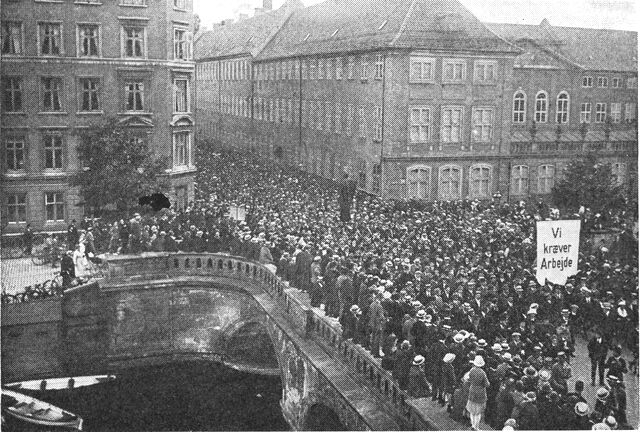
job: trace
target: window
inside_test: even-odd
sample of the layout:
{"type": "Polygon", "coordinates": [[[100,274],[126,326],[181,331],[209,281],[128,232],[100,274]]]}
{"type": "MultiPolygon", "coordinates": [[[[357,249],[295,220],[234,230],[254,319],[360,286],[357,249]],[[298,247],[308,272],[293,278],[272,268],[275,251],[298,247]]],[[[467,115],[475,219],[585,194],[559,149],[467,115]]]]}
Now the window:
{"type": "Polygon", "coordinates": [[[529,166],[514,166],[512,169],[511,193],[514,195],[528,195],[529,191],[529,166]]]}
{"type": "Polygon", "coordinates": [[[187,7],[187,0],[174,0],[174,8],[177,9],[185,10],[187,7]]]}
{"type": "Polygon", "coordinates": [[[125,83],[125,111],[144,111],[144,83],[139,81],[129,82],[125,83]]]}
{"type": "Polygon", "coordinates": [[[439,174],[439,198],[445,200],[461,199],[461,179],[462,171],[459,166],[448,165],[441,168],[439,174]]]}
{"type": "Polygon", "coordinates": [[[22,223],[26,223],[27,219],[26,214],[26,194],[12,194],[7,196],[7,221],[11,224],[22,223]]]}
{"type": "Polygon", "coordinates": [[[190,112],[188,86],[188,79],[174,79],[175,92],[174,101],[175,101],[174,112],[190,112]]]}
{"type": "Polygon", "coordinates": [[[625,183],[626,173],[626,163],[616,162],[611,164],[611,171],[616,183],[619,185],[623,185],[625,183]]]}
{"type": "Polygon", "coordinates": [[[62,169],[62,153],[63,149],[62,144],[62,136],[58,134],[48,134],[44,136],[45,167],[45,169],[62,169]]]}
{"type": "Polygon", "coordinates": [[[621,88],[622,86],[622,82],[621,78],[617,77],[613,77],[615,78],[612,78],[612,88],[621,88]]]}
{"type": "Polygon", "coordinates": [[[340,133],[341,131],[342,119],[342,106],[340,103],[336,103],[335,108],[335,116],[334,129],[336,133],[340,133]]]}
{"type": "Polygon", "coordinates": [[[367,56],[363,55],[361,61],[361,77],[360,75],[361,80],[367,80],[369,76],[369,65],[367,56]]]}
{"type": "Polygon", "coordinates": [[[22,97],[22,78],[18,77],[5,77],[3,85],[3,107],[6,112],[21,112],[23,108],[22,97]]]}
{"type": "Polygon", "coordinates": [[[378,106],[377,105],[374,109],[375,120],[374,129],[374,140],[377,141],[381,141],[383,137],[383,126],[382,111],[382,107],[378,106]]]}
{"type": "Polygon", "coordinates": [[[147,4],[147,0],[120,0],[120,5],[123,6],[146,6],[147,4]]]}
{"type": "Polygon", "coordinates": [[[620,123],[621,121],[621,110],[622,104],[620,103],[611,103],[611,118],[613,123],[620,123]]]}
{"type": "Polygon", "coordinates": [[[515,93],[513,101],[513,123],[526,123],[526,96],[524,92],[519,91],[515,93]]]}
{"type": "Polygon", "coordinates": [[[411,167],[407,169],[407,198],[412,199],[429,199],[431,188],[431,167],[420,166],[418,167],[411,167]]]}
{"type": "Polygon", "coordinates": [[[634,78],[628,78],[627,81],[627,88],[632,89],[637,89],[638,87],[638,81],[637,77],[632,77],[634,78]]]}
{"type": "Polygon", "coordinates": [[[598,87],[608,87],[608,78],[606,77],[597,77],[598,87]]]}
{"type": "Polygon", "coordinates": [[[635,103],[625,103],[625,121],[628,122],[632,122],[636,120],[637,116],[637,104],[635,103]]]}
{"type": "Polygon", "coordinates": [[[49,222],[64,221],[64,202],[63,193],[45,193],[45,199],[46,221],[49,222]]]}
{"type": "Polygon", "coordinates": [[[380,164],[374,164],[372,168],[372,192],[377,195],[381,195],[382,172],[382,165],[380,164]]]}
{"type": "Polygon", "coordinates": [[[7,165],[7,169],[13,171],[23,170],[25,167],[25,143],[23,137],[7,137],[5,141],[5,156],[7,165]]]}
{"type": "Polygon", "coordinates": [[[321,102],[317,100],[316,105],[316,129],[318,130],[322,130],[323,126],[323,106],[321,102]]]}
{"type": "Polygon", "coordinates": [[[347,117],[346,122],[345,133],[347,136],[351,136],[352,132],[353,121],[354,115],[354,107],[352,104],[348,104],[347,107],[347,117]]]}
{"type": "Polygon", "coordinates": [[[378,54],[377,56],[376,54],[375,68],[375,72],[374,79],[382,79],[384,74],[384,58],[382,54],[378,54]]]}
{"type": "Polygon", "coordinates": [[[591,103],[587,102],[581,104],[581,108],[580,121],[582,123],[589,123],[591,122],[591,118],[592,110],[591,103]]]}
{"type": "Polygon", "coordinates": [[[435,58],[417,57],[411,57],[410,62],[410,82],[434,82],[435,58]]]}
{"type": "Polygon", "coordinates": [[[39,44],[40,48],[39,51],[41,55],[59,55],[63,54],[62,50],[61,27],[61,23],[39,23],[39,44]]]}
{"type": "Polygon", "coordinates": [[[80,84],[81,99],[80,102],[80,110],[85,112],[92,111],[96,111],[100,110],[99,99],[100,80],[97,78],[82,78],[79,80],[80,84]]]}
{"type": "Polygon", "coordinates": [[[583,79],[582,83],[582,87],[588,88],[593,87],[593,77],[589,76],[584,76],[583,79]]]}
{"type": "Polygon", "coordinates": [[[22,23],[20,22],[6,21],[2,23],[2,54],[19,55],[23,53],[22,23]]]}
{"type": "Polygon", "coordinates": [[[92,24],[82,24],[78,26],[78,57],[95,57],[99,56],[99,26],[92,24]]]}
{"type": "Polygon", "coordinates": [[[441,124],[441,142],[451,142],[456,143],[461,141],[462,137],[462,129],[463,107],[447,107],[442,109],[441,124]]]}
{"type": "Polygon", "coordinates": [[[596,103],[595,123],[604,123],[606,120],[606,103],[596,103]]]}
{"type": "Polygon", "coordinates": [[[348,60],[348,79],[354,79],[355,71],[355,57],[351,56],[348,60]]]}
{"type": "Polygon", "coordinates": [[[61,102],[62,78],[43,77],[41,81],[42,87],[43,107],[43,111],[48,112],[52,112],[61,111],[62,107],[61,102]]]}
{"type": "Polygon", "coordinates": [[[314,58],[310,59],[309,68],[309,79],[314,81],[317,77],[318,59],[312,59],[314,58]]]}
{"type": "Polygon", "coordinates": [[[444,60],[443,63],[443,82],[448,83],[460,83],[464,81],[466,76],[466,64],[464,60],[444,60]]]}
{"type": "Polygon", "coordinates": [[[536,95],[535,116],[535,121],[538,123],[546,123],[547,121],[548,99],[548,95],[544,92],[540,92],[536,95]]]}
{"type": "Polygon", "coordinates": [[[550,194],[554,184],[554,180],[555,168],[553,165],[541,165],[538,169],[538,193],[543,194],[550,194]]]}
{"type": "Polygon", "coordinates": [[[490,165],[474,165],[470,167],[469,176],[469,195],[473,198],[489,198],[491,195],[491,185],[492,169],[490,165]]]}
{"type": "Polygon", "coordinates": [[[329,102],[325,102],[324,105],[324,110],[325,118],[324,129],[326,132],[330,132],[331,130],[332,114],[331,109],[332,111],[332,104],[329,102]]]}
{"type": "Polygon", "coordinates": [[[365,138],[366,136],[365,111],[364,107],[361,106],[359,109],[359,135],[361,138],[365,138]]]}
{"type": "Polygon", "coordinates": [[[474,124],[473,137],[474,141],[479,142],[488,142],[492,140],[493,120],[493,115],[494,111],[493,108],[474,108],[473,120],[474,124]]]}
{"type": "Polygon", "coordinates": [[[335,68],[336,74],[336,80],[342,80],[343,78],[343,59],[340,57],[335,60],[336,62],[336,70],[335,68]]]}
{"type": "Polygon", "coordinates": [[[145,27],[131,27],[127,26],[123,28],[123,36],[124,42],[123,51],[124,57],[135,58],[142,58],[145,54],[145,27]]]}
{"type": "Polygon", "coordinates": [[[569,119],[569,95],[565,92],[561,92],[558,96],[557,100],[556,115],[556,123],[567,123],[569,119]]]}
{"type": "Polygon", "coordinates": [[[425,142],[430,139],[431,121],[431,110],[427,107],[412,107],[410,110],[410,128],[409,133],[411,142],[425,142]]]}
{"type": "Polygon", "coordinates": [[[190,132],[186,131],[184,132],[180,132],[174,133],[174,167],[183,167],[191,165],[190,156],[190,132]]]}
{"type": "MultiPolygon", "coordinates": [[[[174,31],[174,58],[182,60],[189,60],[191,57],[191,33],[185,29],[175,28],[174,31]]],[[[237,79],[237,72],[236,77],[237,79]]]]}
{"type": "Polygon", "coordinates": [[[491,83],[496,81],[496,75],[497,63],[493,61],[476,61],[474,67],[474,81],[481,83],[491,83]]]}

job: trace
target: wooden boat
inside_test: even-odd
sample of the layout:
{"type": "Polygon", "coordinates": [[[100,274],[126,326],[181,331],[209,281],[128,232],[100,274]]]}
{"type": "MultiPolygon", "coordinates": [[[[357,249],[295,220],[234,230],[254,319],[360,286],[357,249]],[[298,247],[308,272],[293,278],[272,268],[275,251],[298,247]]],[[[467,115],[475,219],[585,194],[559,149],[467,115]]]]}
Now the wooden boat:
{"type": "Polygon", "coordinates": [[[51,427],[70,428],[82,430],[83,419],[77,415],[71,413],[47,403],[11,390],[2,389],[2,412],[7,415],[29,423],[51,427]]]}
{"type": "Polygon", "coordinates": [[[18,390],[22,389],[27,390],[42,391],[71,389],[105,383],[113,380],[117,377],[113,375],[99,375],[97,376],[65,377],[66,378],[55,378],[17,382],[3,385],[5,387],[14,390],[18,390]]]}

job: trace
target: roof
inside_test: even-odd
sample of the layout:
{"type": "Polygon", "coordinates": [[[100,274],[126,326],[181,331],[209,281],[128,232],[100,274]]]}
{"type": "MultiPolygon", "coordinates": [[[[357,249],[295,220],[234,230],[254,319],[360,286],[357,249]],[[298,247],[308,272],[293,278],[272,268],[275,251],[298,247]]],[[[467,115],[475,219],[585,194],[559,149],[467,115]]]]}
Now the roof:
{"type": "Polygon", "coordinates": [[[294,12],[282,29],[268,44],[258,58],[265,59],[302,55],[315,55],[373,50],[387,48],[405,48],[475,50],[517,53],[517,48],[494,34],[457,0],[387,0],[383,1],[361,0],[325,0],[327,1],[294,12]]]}
{"type": "Polygon", "coordinates": [[[485,23],[488,28],[511,42],[530,40],[553,52],[584,69],[593,70],[631,71],[637,72],[637,60],[638,43],[637,32],[605,29],[580,28],[551,26],[545,19],[540,25],[503,24],[493,23],[485,23]]]}
{"type": "Polygon", "coordinates": [[[202,33],[196,41],[194,51],[196,59],[250,55],[255,56],[258,52],[281,27],[289,14],[286,8],[281,8],[230,24],[224,25],[202,33]]]}

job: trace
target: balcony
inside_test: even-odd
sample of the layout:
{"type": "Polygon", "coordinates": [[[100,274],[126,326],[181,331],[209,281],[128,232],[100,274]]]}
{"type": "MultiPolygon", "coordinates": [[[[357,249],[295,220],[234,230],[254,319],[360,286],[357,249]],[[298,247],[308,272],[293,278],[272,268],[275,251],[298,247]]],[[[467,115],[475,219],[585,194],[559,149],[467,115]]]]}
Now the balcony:
{"type": "Polygon", "coordinates": [[[424,157],[447,156],[456,156],[475,155],[494,154],[498,154],[498,145],[492,142],[488,143],[472,142],[453,143],[447,142],[434,142],[414,143],[392,143],[384,145],[384,156],[389,157],[424,157]]]}
{"type": "Polygon", "coordinates": [[[510,153],[515,155],[532,154],[575,154],[583,152],[599,151],[637,153],[637,130],[633,129],[610,130],[608,138],[604,130],[588,131],[584,136],[578,131],[574,130],[564,131],[559,134],[551,131],[539,131],[535,136],[535,140],[531,140],[531,135],[529,131],[516,130],[511,133],[510,153]]]}

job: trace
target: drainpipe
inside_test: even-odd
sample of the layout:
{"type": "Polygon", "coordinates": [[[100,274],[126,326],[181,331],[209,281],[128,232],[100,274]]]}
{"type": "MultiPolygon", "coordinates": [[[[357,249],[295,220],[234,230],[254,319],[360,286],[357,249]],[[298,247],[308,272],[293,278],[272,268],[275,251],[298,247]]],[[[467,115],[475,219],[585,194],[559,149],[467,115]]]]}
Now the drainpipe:
{"type": "Polygon", "coordinates": [[[382,127],[382,132],[380,148],[380,198],[385,194],[383,194],[384,188],[384,166],[383,162],[384,158],[385,118],[386,82],[386,62],[387,58],[386,53],[383,56],[383,63],[382,86],[382,113],[381,117],[382,127]]]}

